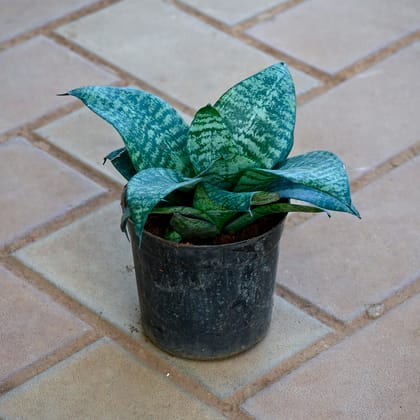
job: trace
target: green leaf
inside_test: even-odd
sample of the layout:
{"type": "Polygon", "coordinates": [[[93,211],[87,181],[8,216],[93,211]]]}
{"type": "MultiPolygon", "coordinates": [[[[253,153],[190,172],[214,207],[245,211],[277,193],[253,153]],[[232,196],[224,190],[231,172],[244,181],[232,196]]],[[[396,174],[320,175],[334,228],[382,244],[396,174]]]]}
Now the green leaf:
{"type": "Polygon", "coordinates": [[[197,174],[202,174],[205,172],[206,178],[209,182],[225,186],[229,186],[232,178],[237,176],[240,171],[254,166],[252,161],[241,154],[241,149],[233,142],[232,135],[217,110],[209,104],[199,110],[196,114],[191,125],[188,137],[188,147],[191,161],[197,174]]]}
{"type": "Polygon", "coordinates": [[[192,167],[188,157],[187,144],[188,126],[174,108],[161,99],[149,93],[137,89],[109,86],[88,86],[69,91],[68,94],[79,98],[85,105],[115,128],[121,136],[136,171],[140,171],[150,167],[160,167],[173,169],[187,176],[192,175],[192,167]]]}
{"type": "Polygon", "coordinates": [[[179,214],[175,214],[171,219],[170,223],[173,229],[181,235],[184,239],[193,238],[210,238],[215,236],[219,234],[219,231],[215,224],[201,219],[197,219],[186,216],[179,214]]]}
{"type": "Polygon", "coordinates": [[[131,216],[135,226],[135,230],[141,242],[142,231],[148,216],[152,211],[155,206],[173,191],[182,188],[191,187],[200,182],[200,178],[187,178],[173,170],[161,168],[150,168],[139,172],[131,178],[127,185],[126,195],[127,207],[129,208],[131,216]]]}
{"type": "Polygon", "coordinates": [[[104,165],[107,159],[109,160],[120,174],[126,179],[128,180],[136,174],[136,170],[133,165],[127,151],[125,147],[116,150],[108,154],[104,159],[104,165]]]}
{"type": "Polygon", "coordinates": [[[215,188],[209,184],[201,184],[196,187],[193,204],[195,208],[205,213],[207,220],[212,221],[217,227],[221,231],[223,227],[237,212],[234,210],[229,210],[210,199],[207,190],[208,188],[213,189],[215,188]]]}
{"type": "Polygon", "coordinates": [[[226,232],[233,231],[237,231],[249,225],[260,218],[264,216],[277,213],[300,212],[305,212],[316,213],[321,212],[324,210],[315,207],[286,203],[275,203],[270,205],[260,206],[253,209],[252,208],[252,212],[244,214],[240,216],[226,226],[225,229],[226,232]]]}
{"type": "Polygon", "coordinates": [[[276,177],[276,179],[269,187],[270,191],[274,191],[279,193],[281,197],[292,198],[311,203],[323,209],[346,212],[353,214],[360,217],[356,208],[352,205],[351,201],[349,181],[347,175],[344,165],[340,159],[333,153],[324,151],[314,151],[288,159],[281,164],[278,169],[272,170],[255,170],[276,177]]]}
{"type": "Polygon", "coordinates": [[[254,167],[267,168],[272,168],[287,157],[293,145],[293,137],[295,121],[295,113],[296,109],[294,83],[286,65],[282,63],[277,63],[246,79],[231,88],[216,102],[215,107],[223,118],[241,155],[251,159],[254,163],[254,167]]]}
{"type": "Polygon", "coordinates": [[[242,192],[238,193],[224,190],[217,187],[206,182],[204,185],[209,198],[215,203],[225,209],[229,210],[233,210],[237,212],[245,211],[249,211],[251,206],[253,195],[254,197],[255,192],[242,192]]]}

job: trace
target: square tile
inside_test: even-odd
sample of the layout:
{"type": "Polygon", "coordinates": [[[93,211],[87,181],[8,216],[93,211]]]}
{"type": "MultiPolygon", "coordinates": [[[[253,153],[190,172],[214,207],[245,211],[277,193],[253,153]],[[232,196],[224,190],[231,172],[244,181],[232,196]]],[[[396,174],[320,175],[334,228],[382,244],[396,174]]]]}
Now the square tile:
{"type": "Polygon", "coordinates": [[[0,52],[0,84],[2,88],[2,94],[0,98],[0,133],[15,128],[20,125],[31,121],[58,108],[69,104],[73,99],[59,97],[55,96],[77,86],[92,84],[110,84],[117,80],[116,76],[81,57],[70,50],[59,45],[43,36],[38,36],[0,52]]]}
{"type": "Polygon", "coordinates": [[[108,339],[102,339],[1,397],[0,398],[0,417],[9,419],[16,418],[52,420],[61,419],[158,419],[166,420],[174,418],[191,419],[223,419],[223,416],[200,402],[192,396],[179,389],[163,374],[152,370],[126,351],[108,339]]]}
{"type": "Polygon", "coordinates": [[[0,193],[2,204],[0,208],[0,219],[8,222],[0,224],[0,245],[12,240],[64,214],[72,208],[76,207],[104,193],[105,189],[41,150],[33,146],[25,138],[17,137],[0,144],[0,193]]]}
{"type": "Polygon", "coordinates": [[[2,11],[0,15],[0,42],[14,37],[24,32],[46,24],[69,13],[76,11],[84,6],[94,3],[94,0],[67,0],[64,2],[59,2],[55,0],[21,0],[17,1],[9,0],[2,0],[1,5],[2,11]]]}
{"type": "Polygon", "coordinates": [[[418,75],[418,65],[420,61],[420,42],[417,42],[361,73],[344,83],[298,108],[295,135],[295,144],[292,154],[298,154],[312,150],[330,150],[338,154],[347,166],[351,178],[356,178],[419,141],[418,118],[420,106],[420,96],[413,92],[420,92],[420,79],[418,75]]]}
{"type": "Polygon", "coordinates": [[[228,25],[234,25],[246,19],[248,19],[273,7],[286,2],[286,0],[260,0],[257,2],[254,0],[232,0],[228,1],[222,0],[182,0],[182,2],[203,13],[228,25]]]}
{"type": "Polygon", "coordinates": [[[332,0],[314,0],[304,2],[276,16],[249,29],[246,33],[288,54],[330,73],[335,73],[384,47],[388,44],[418,29],[420,20],[420,10],[417,0],[402,0],[397,2],[390,0],[350,0],[343,2],[332,0]]]}
{"type": "MultiPolygon", "coordinates": [[[[170,96],[196,109],[216,100],[224,91],[244,78],[276,62],[275,58],[243,43],[183,12],[167,2],[159,0],[143,0],[141,3],[135,0],[124,0],[100,11],[58,28],[57,32],[72,41],[91,51],[170,96]],[[98,31],[97,27],[106,27],[107,31],[98,31]]],[[[297,71],[293,71],[299,93],[317,84],[315,80],[297,71]]]]}
{"type": "Polygon", "coordinates": [[[41,274],[48,280],[63,290],[71,296],[112,323],[128,332],[138,330],[137,326],[140,319],[138,297],[130,244],[119,228],[121,210],[118,201],[107,206],[40,240],[17,251],[15,255],[25,264],[41,274]]]}
{"type": "Polygon", "coordinates": [[[118,133],[107,123],[89,110],[85,109],[81,109],[76,111],[56,120],[51,123],[40,128],[36,132],[51,143],[63,150],[92,168],[117,181],[124,185],[127,182],[123,176],[118,173],[109,161],[103,166],[103,161],[105,156],[112,151],[125,146],[118,133]]]}
{"type": "Polygon", "coordinates": [[[0,288],[1,292],[0,299],[0,382],[25,367],[46,356],[56,350],[70,343],[87,332],[90,327],[70,314],[59,305],[27,283],[0,266],[0,288]]]}
{"type": "Polygon", "coordinates": [[[420,363],[420,310],[420,296],[416,296],[394,309],[385,316],[315,358],[248,400],[243,406],[251,415],[259,419],[278,419],[280,412],[282,417],[289,419],[379,419],[383,420],[408,419],[417,419],[420,411],[419,393],[420,363]]]}
{"type": "Polygon", "coordinates": [[[419,258],[420,240],[418,229],[420,225],[420,188],[413,188],[413,180],[420,179],[420,157],[417,157],[354,194],[354,200],[362,216],[362,220],[346,215],[336,213],[330,220],[324,215],[316,216],[294,228],[285,229],[282,239],[278,277],[278,283],[285,286],[324,310],[343,321],[349,321],[363,313],[369,305],[380,302],[417,278],[420,271],[420,262],[419,258]]]}

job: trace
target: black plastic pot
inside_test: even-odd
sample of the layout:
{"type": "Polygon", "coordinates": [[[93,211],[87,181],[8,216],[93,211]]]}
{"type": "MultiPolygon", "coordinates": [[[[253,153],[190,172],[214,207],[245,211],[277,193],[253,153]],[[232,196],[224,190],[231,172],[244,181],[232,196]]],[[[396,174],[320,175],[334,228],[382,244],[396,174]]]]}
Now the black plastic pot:
{"type": "Polygon", "coordinates": [[[165,240],[146,231],[144,232],[140,249],[132,224],[128,224],[132,246],[144,334],[159,348],[173,355],[184,358],[204,360],[224,358],[246,350],[258,343],[267,333],[271,320],[278,253],[278,246],[284,223],[284,216],[279,224],[264,234],[248,240],[224,245],[201,246],[179,244],[165,240]]]}

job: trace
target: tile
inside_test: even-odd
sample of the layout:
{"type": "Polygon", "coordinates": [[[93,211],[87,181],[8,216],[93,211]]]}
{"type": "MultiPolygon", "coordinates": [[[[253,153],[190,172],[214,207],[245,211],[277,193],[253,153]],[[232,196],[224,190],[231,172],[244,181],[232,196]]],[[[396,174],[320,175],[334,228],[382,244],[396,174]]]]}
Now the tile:
{"type": "Polygon", "coordinates": [[[90,327],[70,314],[48,297],[0,266],[0,344],[0,382],[25,367],[56,350],[70,343],[88,331],[90,327]]]}
{"type": "Polygon", "coordinates": [[[64,214],[72,208],[76,207],[106,192],[103,188],[46,153],[30,144],[25,138],[17,137],[0,144],[0,156],[2,163],[0,167],[0,195],[2,204],[0,208],[0,219],[8,222],[0,224],[0,245],[16,238],[64,214]]]}
{"type": "Polygon", "coordinates": [[[59,45],[43,36],[38,36],[29,40],[16,45],[0,52],[0,84],[2,88],[2,94],[0,98],[0,133],[24,124],[58,108],[69,104],[74,99],[58,97],[56,95],[78,86],[92,84],[109,84],[118,80],[115,76],[81,57],[70,50],[59,45]]]}
{"type": "MultiPolygon", "coordinates": [[[[143,0],[141,3],[135,0],[124,0],[100,11],[58,28],[58,33],[89,50],[174,98],[196,109],[216,100],[225,90],[242,79],[276,62],[275,58],[249,46],[181,11],[167,2],[159,0],[143,0]],[[97,27],[106,27],[107,31],[98,31],[97,27]]],[[[301,92],[316,83],[312,78],[294,70],[297,81],[298,91],[301,92]]]]}
{"type": "Polygon", "coordinates": [[[420,188],[413,188],[413,181],[420,178],[420,156],[373,182],[352,197],[362,216],[362,221],[352,216],[336,213],[329,219],[324,215],[319,215],[296,227],[287,229],[283,232],[278,277],[278,282],[343,321],[348,321],[363,313],[369,305],[378,303],[415,279],[420,271],[418,226],[420,226],[420,188]]]}
{"type": "Polygon", "coordinates": [[[420,411],[420,354],[418,350],[420,345],[420,296],[416,296],[331,349],[318,356],[245,402],[243,407],[257,419],[278,419],[279,413],[286,419],[370,419],[374,420],[417,419],[420,411]]]}
{"type": "Polygon", "coordinates": [[[330,332],[329,328],[281,298],[275,296],[275,302],[272,321],[269,332],[265,339],[256,346],[248,351],[228,359],[217,361],[192,361],[176,358],[159,352],[169,363],[192,377],[221,398],[225,398],[241,387],[253,381],[269,370],[310,345],[330,332]]]}
{"type": "Polygon", "coordinates": [[[417,0],[402,0],[397,2],[390,0],[353,0],[339,3],[335,0],[312,0],[300,4],[276,16],[249,29],[246,33],[288,54],[330,73],[335,73],[384,47],[388,44],[418,29],[420,18],[420,10],[417,0]]]}
{"type": "Polygon", "coordinates": [[[0,398],[0,418],[25,418],[49,420],[77,418],[82,419],[192,419],[220,419],[224,417],[178,388],[163,374],[152,370],[109,339],[102,339],[34,378],[0,398]]]}
{"type": "Polygon", "coordinates": [[[417,69],[420,58],[420,43],[419,41],[323,95],[298,108],[295,135],[295,145],[292,154],[298,154],[311,150],[330,150],[338,154],[344,161],[353,179],[374,168],[381,163],[418,141],[418,111],[420,107],[420,96],[412,93],[420,90],[420,82],[417,69]]]}
{"type": "Polygon", "coordinates": [[[25,264],[41,274],[48,280],[59,287],[74,298],[112,323],[125,330],[138,333],[137,326],[140,318],[136,284],[130,244],[121,232],[119,227],[121,212],[118,202],[115,202],[16,252],[16,256],[25,264]]]}
{"type": "Polygon", "coordinates": [[[21,0],[17,1],[7,0],[2,0],[1,4],[2,12],[0,15],[0,42],[14,37],[22,33],[46,24],[69,13],[74,12],[81,8],[90,4],[94,3],[94,0],[67,0],[64,2],[58,2],[54,0],[21,0]]]}
{"type": "Polygon", "coordinates": [[[261,0],[257,2],[253,0],[231,0],[227,2],[223,0],[182,0],[182,3],[186,4],[199,11],[209,16],[229,25],[233,25],[250,18],[271,8],[280,4],[285,3],[286,0],[261,0]]]}
{"type": "Polygon", "coordinates": [[[103,160],[106,155],[112,151],[124,146],[123,142],[117,132],[107,123],[87,109],[80,109],[40,128],[36,132],[48,141],[94,169],[124,184],[127,182],[118,172],[109,161],[103,166],[103,160]]]}

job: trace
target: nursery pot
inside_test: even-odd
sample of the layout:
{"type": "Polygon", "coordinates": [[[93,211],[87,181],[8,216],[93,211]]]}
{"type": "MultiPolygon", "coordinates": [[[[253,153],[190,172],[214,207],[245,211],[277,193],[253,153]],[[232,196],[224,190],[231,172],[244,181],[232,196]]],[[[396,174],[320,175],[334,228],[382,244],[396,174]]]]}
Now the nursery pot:
{"type": "Polygon", "coordinates": [[[127,223],[131,240],[144,334],[158,347],[168,353],[183,358],[205,360],[224,358],[245,351],[259,342],[267,333],[271,320],[278,253],[278,246],[285,219],[284,214],[275,227],[261,235],[244,241],[221,245],[197,245],[179,244],[165,240],[144,230],[140,248],[132,223],[127,223]]]}

